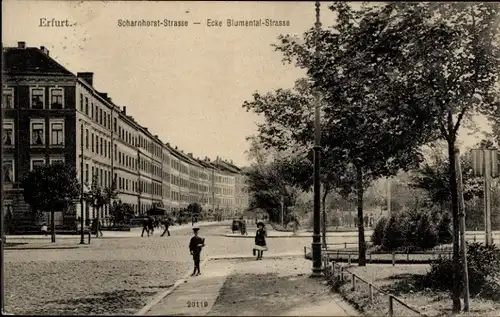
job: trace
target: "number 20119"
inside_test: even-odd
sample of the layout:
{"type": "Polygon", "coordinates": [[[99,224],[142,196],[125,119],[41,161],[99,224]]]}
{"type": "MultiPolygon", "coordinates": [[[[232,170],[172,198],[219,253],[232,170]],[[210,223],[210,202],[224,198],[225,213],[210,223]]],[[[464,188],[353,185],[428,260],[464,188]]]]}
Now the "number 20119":
{"type": "Polygon", "coordinates": [[[193,308],[200,307],[200,308],[204,307],[208,307],[208,302],[206,301],[187,301],[187,307],[189,308],[193,308]]]}

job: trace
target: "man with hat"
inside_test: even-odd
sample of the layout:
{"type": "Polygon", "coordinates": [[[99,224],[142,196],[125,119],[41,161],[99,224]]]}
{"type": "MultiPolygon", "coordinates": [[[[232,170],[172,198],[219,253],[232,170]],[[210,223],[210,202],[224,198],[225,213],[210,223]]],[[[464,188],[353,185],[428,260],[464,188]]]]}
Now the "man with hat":
{"type": "Polygon", "coordinates": [[[201,274],[200,269],[200,259],[201,251],[204,246],[205,239],[200,237],[198,234],[199,228],[198,226],[193,226],[193,232],[194,236],[191,238],[189,246],[190,252],[190,253],[193,257],[194,263],[194,270],[192,274],[192,276],[201,274]]]}

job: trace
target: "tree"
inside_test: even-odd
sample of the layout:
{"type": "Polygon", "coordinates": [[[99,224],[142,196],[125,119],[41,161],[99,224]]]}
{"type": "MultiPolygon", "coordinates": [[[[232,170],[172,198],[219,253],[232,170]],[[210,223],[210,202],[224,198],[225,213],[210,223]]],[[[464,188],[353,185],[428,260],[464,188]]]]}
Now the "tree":
{"type": "MultiPolygon", "coordinates": [[[[102,187],[99,183],[97,173],[92,178],[92,182],[91,186],[90,191],[84,194],[84,199],[96,210],[97,216],[95,224],[97,226],[99,226],[99,214],[102,207],[107,204],[110,205],[113,199],[117,197],[118,193],[116,189],[116,183],[113,181],[110,187],[102,187]]],[[[100,235],[97,229],[96,236],[100,235]]]]}
{"type": "MultiPolygon", "coordinates": [[[[300,56],[299,63],[308,67],[309,73],[322,86],[329,88],[333,97],[345,94],[350,97],[354,92],[341,82],[351,82],[351,78],[357,79],[357,74],[353,70],[357,62],[363,60],[365,67],[360,73],[364,75],[374,71],[381,76],[378,81],[371,81],[371,89],[354,85],[357,90],[380,101],[394,113],[394,121],[404,126],[412,120],[421,127],[420,133],[428,138],[432,136],[444,139],[447,143],[448,151],[454,239],[455,243],[453,249],[455,281],[459,280],[458,217],[457,189],[454,153],[457,141],[457,133],[463,122],[467,122],[475,112],[498,113],[498,103],[494,100],[495,86],[499,73],[498,26],[499,6],[495,3],[392,3],[371,6],[356,12],[343,2],[332,5],[338,14],[339,26],[336,33],[323,31],[320,44],[325,47],[324,59],[314,63],[309,53],[314,46],[311,40],[303,47],[285,37],[284,47],[290,57],[300,56]],[[343,65],[341,57],[346,54],[352,57],[353,67],[349,68],[334,66],[343,65]],[[357,51],[351,50],[357,45],[357,51]],[[382,81],[384,86],[378,85],[382,81]]],[[[453,293],[453,311],[457,313],[460,309],[459,293],[460,288],[456,282],[453,293]]],[[[366,134],[373,135],[369,129],[366,134]]]]}
{"type": "MultiPolygon", "coordinates": [[[[323,121],[322,134],[322,152],[354,170],[358,208],[359,254],[359,265],[366,265],[363,217],[363,195],[369,183],[378,177],[394,175],[400,168],[404,169],[420,159],[417,146],[426,142],[429,134],[417,119],[402,116],[400,120],[392,119],[396,114],[413,113],[415,109],[406,107],[399,103],[392,107],[387,105],[397,101],[395,97],[379,93],[391,90],[386,74],[373,65],[377,58],[370,54],[364,54],[366,47],[371,48],[377,44],[377,38],[373,38],[374,30],[370,29],[373,23],[382,23],[387,14],[383,11],[383,16],[372,15],[370,10],[365,10],[366,18],[357,28],[353,26],[353,12],[344,4],[338,4],[335,9],[339,15],[339,22],[334,26],[334,30],[321,31],[319,47],[321,51],[319,58],[315,58],[314,51],[316,46],[314,32],[306,32],[304,42],[289,36],[282,36],[276,48],[284,53],[286,61],[297,61],[298,66],[306,69],[313,82],[313,90],[322,96],[323,121]]],[[[289,144],[312,145],[313,138],[312,99],[300,91],[306,85],[295,85],[296,94],[281,89],[272,94],[262,96],[256,93],[252,102],[246,102],[243,106],[265,116],[266,122],[258,126],[261,141],[276,149],[287,149],[289,144]]]]}
{"type": "Polygon", "coordinates": [[[110,212],[112,219],[114,225],[126,223],[128,223],[129,219],[133,217],[135,213],[134,214],[133,206],[129,204],[125,203],[124,203],[120,200],[116,200],[118,201],[114,201],[110,207],[110,212]]]}
{"type": "Polygon", "coordinates": [[[200,204],[195,202],[196,203],[190,203],[187,208],[188,213],[192,219],[198,218],[201,214],[202,210],[202,208],[200,204]]]}
{"type": "Polygon", "coordinates": [[[278,217],[281,206],[281,200],[284,199],[285,217],[289,206],[293,206],[296,202],[298,191],[291,183],[287,181],[282,171],[282,168],[279,161],[275,161],[262,166],[252,165],[246,172],[248,188],[250,195],[250,208],[260,208],[264,210],[268,213],[271,220],[278,221],[279,217],[278,217]]]}
{"type": "MultiPolygon", "coordinates": [[[[436,154],[416,169],[411,181],[410,185],[415,188],[419,188],[425,191],[430,202],[439,206],[443,212],[449,211],[452,192],[450,178],[448,158],[442,152],[436,154]]],[[[472,160],[470,152],[468,151],[461,155],[461,162],[463,182],[464,198],[466,202],[476,197],[482,197],[484,190],[482,184],[481,179],[474,176],[472,166],[472,160]]],[[[484,148],[491,146],[491,142],[484,140],[474,147],[484,148]]]]}
{"type": "Polygon", "coordinates": [[[76,178],[76,171],[69,166],[59,163],[54,163],[54,164],[39,166],[36,167],[26,175],[22,181],[24,199],[34,213],[47,212],[51,212],[51,241],[55,243],[55,211],[62,211],[80,197],[80,187],[76,178]]]}

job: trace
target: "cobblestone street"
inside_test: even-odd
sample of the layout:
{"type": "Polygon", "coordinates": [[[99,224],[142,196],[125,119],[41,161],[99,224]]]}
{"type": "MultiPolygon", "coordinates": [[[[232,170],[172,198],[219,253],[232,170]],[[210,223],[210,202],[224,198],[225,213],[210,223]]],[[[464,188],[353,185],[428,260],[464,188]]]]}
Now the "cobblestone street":
{"type": "MultiPolygon", "coordinates": [[[[5,250],[5,262],[6,308],[9,313],[20,314],[131,314],[146,304],[157,292],[170,286],[192,268],[192,261],[188,251],[188,242],[192,231],[188,228],[176,229],[171,236],[160,237],[159,231],[150,237],[140,237],[140,231],[135,229],[137,237],[115,238],[93,238],[90,245],[72,249],[49,249],[5,250]]],[[[229,231],[229,225],[202,227],[199,234],[206,239],[206,247],[202,254],[202,258],[207,256],[240,255],[251,255],[254,242],[252,238],[228,238],[223,235],[229,231]]],[[[270,238],[268,242],[269,253],[302,252],[304,245],[310,245],[312,239],[307,238],[270,238]]],[[[57,240],[60,244],[77,246],[80,240],[76,237],[57,240]]],[[[10,237],[9,242],[29,242],[10,237]]],[[[46,243],[50,241],[48,236],[46,243]]]]}

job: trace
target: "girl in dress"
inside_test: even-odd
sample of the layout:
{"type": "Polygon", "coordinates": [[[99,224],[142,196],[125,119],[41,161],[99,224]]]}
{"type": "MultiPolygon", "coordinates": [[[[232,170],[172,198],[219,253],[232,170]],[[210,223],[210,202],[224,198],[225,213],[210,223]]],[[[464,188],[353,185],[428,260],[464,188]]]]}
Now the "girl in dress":
{"type": "Polygon", "coordinates": [[[254,252],[255,250],[257,254],[257,256],[256,260],[262,260],[262,258],[263,252],[268,250],[265,239],[267,236],[264,223],[259,221],[257,225],[258,229],[256,233],[255,240],[254,252]]]}

